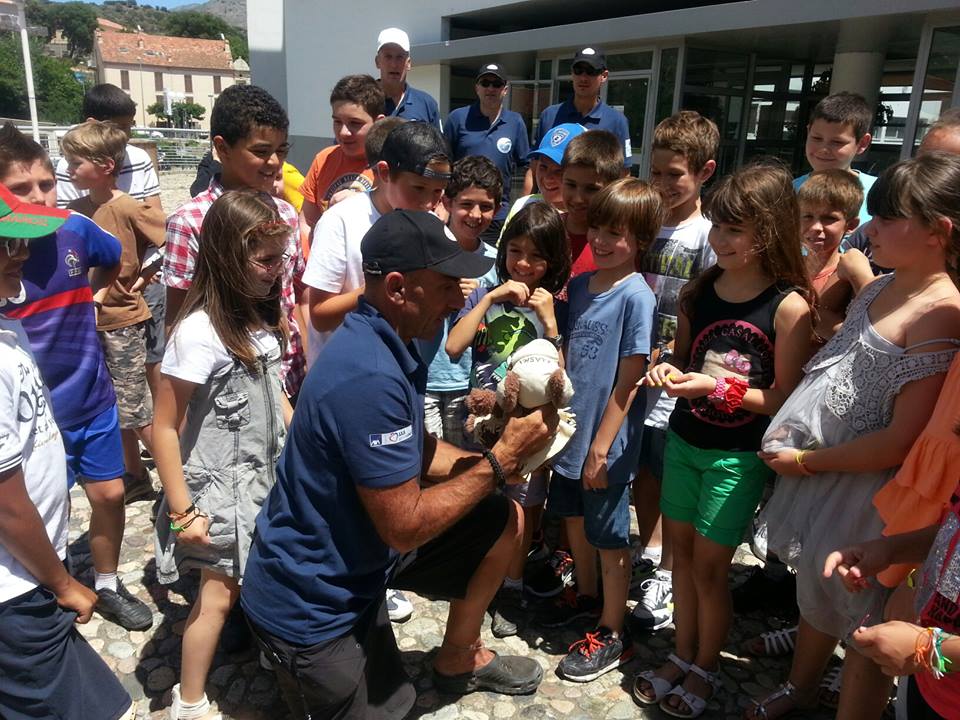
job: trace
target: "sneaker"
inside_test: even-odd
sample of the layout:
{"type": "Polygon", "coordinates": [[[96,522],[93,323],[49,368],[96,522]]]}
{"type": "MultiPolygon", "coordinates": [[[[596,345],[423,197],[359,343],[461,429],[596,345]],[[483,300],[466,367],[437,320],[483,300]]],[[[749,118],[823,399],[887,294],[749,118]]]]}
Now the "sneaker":
{"type": "Polygon", "coordinates": [[[574,565],[572,557],[567,551],[557,549],[548,561],[529,565],[524,574],[524,585],[527,591],[532,595],[543,598],[553,597],[561,593],[573,579],[574,565]]]}
{"type": "Polygon", "coordinates": [[[116,591],[104,588],[96,592],[99,599],[95,608],[103,617],[127,630],[140,631],[150,628],[153,623],[153,616],[151,611],[145,603],[134,596],[126,589],[118,578],[116,591]]]}
{"type": "Polygon", "coordinates": [[[782,614],[792,617],[798,614],[796,598],[796,576],[788,572],[784,577],[777,579],[770,578],[761,567],[756,567],[746,581],[734,589],[732,593],[734,611],[739,614],[749,613],[762,610],[772,614],[782,614]]]}
{"type": "Polygon", "coordinates": [[[596,631],[586,633],[584,638],[572,644],[567,655],[561,660],[557,668],[557,673],[564,679],[576,682],[589,682],[631,660],[634,653],[633,646],[628,633],[624,631],[618,636],[606,627],[599,627],[596,631]]]}
{"type": "Polygon", "coordinates": [[[401,591],[397,590],[387,589],[386,594],[386,600],[389,618],[393,622],[398,623],[402,623],[410,619],[413,613],[413,608],[412,604],[401,591]]]}
{"type": "Polygon", "coordinates": [[[638,553],[632,556],[632,569],[631,574],[630,589],[633,590],[640,586],[644,581],[653,576],[657,569],[657,565],[650,559],[638,553]]]}
{"type": "Polygon", "coordinates": [[[533,536],[530,548],[527,554],[527,563],[537,563],[545,560],[550,554],[549,546],[547,544],[542,530],[533,536]]]}
{"type": "Polygon", "coordinates": [[[585,595],[578,594],[573,587],[565,589],[561,597],[543,611],[538,619],[539,625],[545,628],[557,628],[565,626],[576,620],[584,618],[595,620],[601,616],[602,604],[599,598],[585,595]]]}
{"type": "Polygon", "coordinates": [[[124,493],[125,494],[124,501],[126,505],[140,500],[153,499],[156,491],[148,474],[138,478],[129,473],[123,473],[124,493]]]}
{"type": "Polygon", "coordinates": [[[518,635],[519,627],[526,614],[526,603],[521,589],[501,587],[493,601],[491,608],[493,616],[491,624],[491,633],[497,638],[501,638],[518,635]]]}
{"type": "Polygon", "coordinates": [[[638,630],[649,631],[659,630],[672,622],[673,618],[672,579],[672,573],[657,571],[653,576],[643,581],[640,586],[642,595],[632,612],[633,627],[638,630]]]}

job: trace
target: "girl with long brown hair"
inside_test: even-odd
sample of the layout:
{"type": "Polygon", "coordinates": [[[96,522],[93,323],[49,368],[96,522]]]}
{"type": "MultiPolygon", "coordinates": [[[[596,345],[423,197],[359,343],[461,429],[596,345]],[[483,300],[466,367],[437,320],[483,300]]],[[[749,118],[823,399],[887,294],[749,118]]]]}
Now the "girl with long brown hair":
{"type": "Polygon", "coordinates": [[[183,632],[181,682],[174,687],[170,720],[221,717],[211,708],[203,688],[227,613],[236,601],[258,510],[275,480],[274,470],[291,412],[280,383],[280,360],[286,340],[286,325],[280,303],[281,277],[290,227],[280,219],[271,197],[251,191],[226,192],[211,207],[202,225],[195,280],[179,313],[165,351],[155,413],[155,459],[165,494],[157,519],[157,572],[161,583],[175,582],[183,571],[200,568],[201,586],[183,632]]]}

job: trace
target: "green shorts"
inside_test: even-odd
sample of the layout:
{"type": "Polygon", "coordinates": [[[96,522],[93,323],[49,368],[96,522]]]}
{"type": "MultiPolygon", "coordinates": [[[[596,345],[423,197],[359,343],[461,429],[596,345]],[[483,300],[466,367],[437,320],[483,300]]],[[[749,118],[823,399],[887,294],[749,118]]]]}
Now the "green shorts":
{"type": "Polygon", "coordinates": [[[692,524],[699,534],[721,545],[735,547],[740,543],[757,507],[767,481],[774,473],[759,459],[756,452],[704,449],[689,444],[672,431],[668,431],[664,460],[664,473],[660,506],[663,515],[673,520],[692,524]]]}

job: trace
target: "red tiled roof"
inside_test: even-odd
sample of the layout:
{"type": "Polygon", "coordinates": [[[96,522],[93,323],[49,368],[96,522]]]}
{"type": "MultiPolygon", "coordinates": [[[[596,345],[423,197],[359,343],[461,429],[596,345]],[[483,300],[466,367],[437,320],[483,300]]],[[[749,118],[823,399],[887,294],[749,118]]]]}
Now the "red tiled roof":
{"type": "Polygon", "coordinates": [[[120,24],[105,18],[97,17],[98,27],[103,30],[123,30],[124,26],[120,24]]]}
{"type": "Polygon", "coordinates": [[[104,31],[97,31],[96,39],[101,61],[108,64],[140,64],[151,67],[171,67],[193,69],[224,70],[231,71],[231,54],[226,43],[220,40],[213,40],[152,35],[141,33],[127,33],[104,31]]]}

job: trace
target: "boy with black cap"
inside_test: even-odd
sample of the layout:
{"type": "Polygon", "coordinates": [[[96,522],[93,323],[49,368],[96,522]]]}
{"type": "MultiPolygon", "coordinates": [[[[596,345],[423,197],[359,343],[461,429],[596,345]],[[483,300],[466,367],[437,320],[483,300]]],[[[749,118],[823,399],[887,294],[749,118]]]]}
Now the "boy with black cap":
{"type": "Polygon", "coordinates": [[[277,470],[277,482],[263,504],[240,598],[288,703],[298,717],[403,718],[414,703],[415,692],[406,675],[387,616],[384,589],[387,584],[452,600],[442,643],[433,662],[433,682],[437,692],[455,694],[484,690],[510,695],[533,694],[542,679],[542,667],[532,658],[498,655],[485,648],[479,637],[484,615],[523,532],[518,507],[496,491],[517,468],[522,457],[543,447],[556,430],[556,412],[545,407],[509,420],[497,445],[478,455],[425,435],[422,423],[426,370],[410,341],[433,336],[449,313],[463,304],[459,278],[480,276],[491,267],[491,259],[463,250],[440,220],[428,213],[398,210],[379,219],[361,241],[366,288],[356,311],[348,315],[308,374],[277,470]]]}
{"type": "MultiPolygon", "coordinates": [[[[94,720],[128,719],[136,715],[136,706],[104,662],[74,627],[89,621],[98,595],[71,577],[65,566],[69,512],[65,449],[51,409],[50,400],[20,321],[0,315],[0,448],[0,717],[82,717],[94,720]]],[[[4,185],[0,185],[0,304],[23,293],[22,268],[29,255],[28,242],[55,233],[71,215],[66,211],[19,201],[4,185]]]]}
{"type": "MultiPolygon", "coordinates": [[[[623,147],[625,168],[632,166],[632,152],[628,120],[623,113],[600,101],[600,92],[609,75],[604,52],[600,47],[584,47],[576,53],[571,66],[574,98],[548,107],[541,113],[534,144],[538,146],[551,129],[563,123],[577,123],[589,130],[603,129],[611,132],[619,138],[623,147]]],[[[524,186],[525,194],[532,190],[533,175],[528,171],[524,186]]]]}
{"type": "Polygon", "coordinates": [[[494,219],[482,239],[494,243],[499,236],[509,207],[511,179],[516,168],[526,166],[529,147],[527,128],[520,114],[503,108],[503,102],[509,88],[504,69],[500,64],[490,62],[481,65],[476,76],[475,91],[479,100],[469,106],[456,109],[450,113],[444,127],[444,135],[451,149],[454,161],[472,155],[479,155],[488,158],[496,165],[502,176],[503,197],[494,219]]]}

